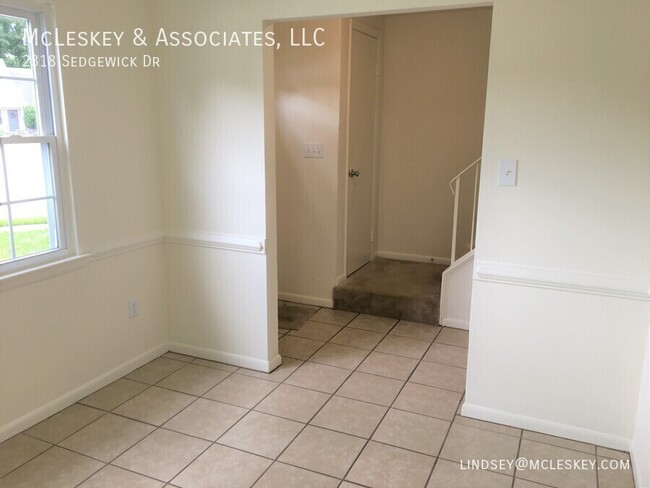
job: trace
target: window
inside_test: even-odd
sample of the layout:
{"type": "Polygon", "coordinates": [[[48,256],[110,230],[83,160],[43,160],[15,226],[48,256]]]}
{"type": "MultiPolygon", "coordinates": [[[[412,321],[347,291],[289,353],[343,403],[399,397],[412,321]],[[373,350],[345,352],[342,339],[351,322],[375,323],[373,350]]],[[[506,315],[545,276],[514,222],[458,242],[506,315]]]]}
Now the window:
{"type": "Polygon", "coordinates": [[[64,204],[59,163],[59,126],[56,92],[52,89],[55,78],[49,68],[39,65],[51,55],[45,46],[31,44],[28,32],[36,28],[43,30],[46,14],[3,6],[0,1],[0,112],[6,115],[0,119],[0,276],[64,257],[68,255],[63,210],[64,204]]]}

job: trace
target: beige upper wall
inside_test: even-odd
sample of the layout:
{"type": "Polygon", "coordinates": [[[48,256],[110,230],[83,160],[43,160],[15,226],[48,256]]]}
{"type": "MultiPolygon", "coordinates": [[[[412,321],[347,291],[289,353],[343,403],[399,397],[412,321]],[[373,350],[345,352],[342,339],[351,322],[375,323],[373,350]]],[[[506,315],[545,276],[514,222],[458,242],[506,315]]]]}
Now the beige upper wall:
{"type": "Polygon", "coordinates": [[[453,213],[453,199],[448,186],[451,179],[481,155],[491,24],[491,8],[476,8],[391,16],[385,17],[383,108],[380,142],[379,189],[379,251],[445,258],[450,256],[453,213]]]}
{"type": "Polygon", "coordinates": [[[337,275],[339,175],[339,131],[341,84],[342,40],[342,19],[274,23],[276,38],[284,47],[274,52],[275,79],[275,108],[278,241],[278,280],[280,293],[312,297],[321,300],[331,299],[331,294],[337,275]],[[326,30],[320,37],[326,46],[289,47],[291,29],[299,34],[303,28],[311,34],[318,27],[326,30]],[[322,159],[304,158],[303,143],[323,143],[324,155],[322,159]]]}

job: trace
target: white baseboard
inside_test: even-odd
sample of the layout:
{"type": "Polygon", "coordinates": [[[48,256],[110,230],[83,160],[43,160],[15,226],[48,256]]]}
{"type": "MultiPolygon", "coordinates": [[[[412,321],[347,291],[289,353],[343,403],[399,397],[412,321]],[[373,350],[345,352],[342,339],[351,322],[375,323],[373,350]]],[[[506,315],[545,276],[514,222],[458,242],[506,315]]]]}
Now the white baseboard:
{"type": "Polygon", "coordinates": [[[340,285],[347,277],[344,273],[336,278],[336,286],[340,285]]]}
{"type": "Polygon", "coordinates": [[[268,361],[263,360],[247,356],[243,356],[206,348],[199,347],[186,344],[171,342],[169,346],[170,351],[191,356],[193,356],[208,360],[217,361],[231,365],[268,373],[272,371],[280,365],[282,361],[281,355],[277,355],[268,361]]]}
{"type": "Polygon", "coordinates": [[[440,325],[453,328],[465,330],[469,330],[469,323],[468,321],[449,318],[442,318],[440,325]]]}
{"type": "Polygon", "coordinates": [[[428,256],[394,252],[386,251],[382,251],[378,250],[376,253],[376,257],[390,259],[407,261],[439,264],[446,265],[450,265],[451,259],[447,257],[428,256]]]}
{"type": "Polygon", "coordinates": [[[168,343],[165,342],[147,351],[101,375],[73,390],[57,398],[5,425],[0,427],[0,442],[5,440],[25,430],[73,404],[94,392],[113,382],[161,355],[168,351],[168,343]]]}
{"type": "Polygon", "coordinates": [[[469,417],[551,435],[575,440],[622,451],[630,451],[631,439],[606,433],[541,419],[526,416],[480,406],[465,402],[462,408],[462,415],[469,417]]]}
{"type": "Polygon", "coordinates": [[[333,308],[333,299],[323,299],[325,298],[307,296],[283,292],[279,292],[278,297],[280,300],[303,304],[318,306],[322,307],[333,308]]]}

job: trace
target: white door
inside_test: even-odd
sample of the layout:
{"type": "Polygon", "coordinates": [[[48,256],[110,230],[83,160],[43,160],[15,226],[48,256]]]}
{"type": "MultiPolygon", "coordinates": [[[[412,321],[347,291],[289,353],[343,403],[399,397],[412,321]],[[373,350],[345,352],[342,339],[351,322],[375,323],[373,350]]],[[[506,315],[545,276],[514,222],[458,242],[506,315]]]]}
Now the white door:
{"type": "Polygon", "coordinates": [[[370,261],[372,249],[373,179],[375,156],[376,112],[378,51],[378,38],[353,27],[351,39],[349,118],[347,233],[347,254],[346,271],[349,275],[370,261]]]}

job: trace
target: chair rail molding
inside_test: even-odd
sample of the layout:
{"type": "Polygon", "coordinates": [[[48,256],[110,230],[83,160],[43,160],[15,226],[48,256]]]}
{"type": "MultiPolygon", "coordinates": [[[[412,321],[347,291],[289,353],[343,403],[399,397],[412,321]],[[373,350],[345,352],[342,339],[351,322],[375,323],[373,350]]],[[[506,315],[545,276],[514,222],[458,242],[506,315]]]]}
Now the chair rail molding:
{"type": "Polygon", "coordinates": [[[501,263],[478,261],[475,267],[474,279],[478,281],[491,282],[532,287],[558,290],[643,301],[650,301],[650,279],[584,272],[501,263]]]}

